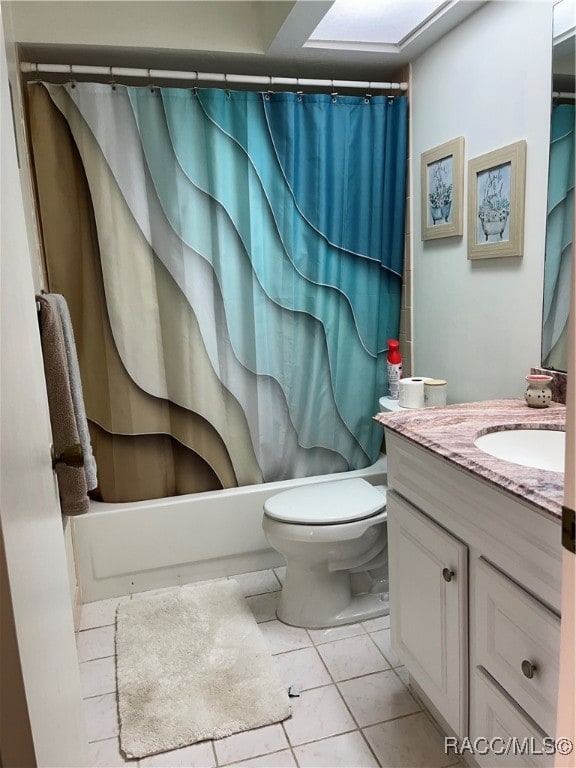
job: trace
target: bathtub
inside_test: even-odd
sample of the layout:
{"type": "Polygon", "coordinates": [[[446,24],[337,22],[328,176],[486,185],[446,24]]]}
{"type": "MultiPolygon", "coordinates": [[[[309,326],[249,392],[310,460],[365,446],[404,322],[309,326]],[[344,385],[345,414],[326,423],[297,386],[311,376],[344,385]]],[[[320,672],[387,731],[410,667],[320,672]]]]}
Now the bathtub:
{"type": "Polygon", "coordinates": [[[270,548],[262,532],[263,503],[271,496],[281,491],[308,484],[361,476],[374,485],[387,484],[387,457],[382,454],[375,464],[362,470],[243,487],[147,501],[113,504],[92,501],[89,513],[72,518],[74,545],[80,602],[87,602],[149,590],[279,566],[283,564],[281,555],[270,548]]]}

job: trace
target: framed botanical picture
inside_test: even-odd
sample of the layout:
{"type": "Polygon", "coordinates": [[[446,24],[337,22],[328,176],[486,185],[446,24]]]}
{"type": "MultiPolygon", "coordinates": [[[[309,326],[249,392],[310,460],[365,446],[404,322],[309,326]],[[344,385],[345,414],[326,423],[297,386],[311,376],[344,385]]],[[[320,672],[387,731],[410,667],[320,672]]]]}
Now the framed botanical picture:
{"type": "Polygon", "coordinates": [[[464,158],[464,137],[459,137],[421,154],[421,239],[426,240],[463,235],[463,180],[464,158]]]}
{"type": "Polygon", "coordinates": [[[470,160],[468,171],[468,259],[475,259],[523,255],[526,142],[523,140],[470,160]]]}

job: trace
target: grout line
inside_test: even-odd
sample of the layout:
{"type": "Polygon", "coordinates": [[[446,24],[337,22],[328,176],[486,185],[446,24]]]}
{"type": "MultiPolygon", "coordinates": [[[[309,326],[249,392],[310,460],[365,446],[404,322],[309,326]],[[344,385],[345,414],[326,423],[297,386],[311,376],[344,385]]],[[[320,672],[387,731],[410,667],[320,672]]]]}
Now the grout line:
{"type": "Polygon", "coordinates": [[[360,732],[360,728],[349,728],[344,731],[325,736],[319,738],[315,738],[302,742],[293,746],[296,748],[307,746],[311,744],[316,744],[325,741],[341,736],[346,735],[353,733],[360,732]]]}
{"type": "Polygon", "coordinates": [[[218,766],[218,760],[215,748],[214,739],[210,740],[214,761],[214,766],[218,766]]]}
{"type": "MultiPolygon", "coordinates": [[[[260,755],[255,756],[241,760],[236,760],[231,763],[225,763],[217,766],[216,768],[241,768],[245,761],[256,759],[264,758],[285,751],[291,751],[290,745],[289,745],[282,748],[282,749],[260,755]]],[[[297,762],[295,756],[293,755],[295,761],[297,762]]]]}
{"type": "Polygon", "coordinates": [[[337,684],[335,682],[335,686],[338,694],[356,726],[356,730],[361,730],[360,726],[354,714],[351,709],[348,705],[344,697],[337,684]]]}
{"type": "Polygon", "coordinates": [[[288,747],[296,765],[297,766],[301,766],[297,758],[287,732],[285,726],[285,721],[281,721],[281,725],[288,745],[288,747]]]}
{"type": "Polygon", "coordinates": [[[364,729],[366,729],[396,721],[408,718],[414,716],[422,714],[427,714],[424,709],[419,709],[419,710],[401,715],[393,717],[363,726],[364,729]]]}
{"type": "Polygon", "coordinates": [[[335,681],[335,684],[338,686],[343,683],[350,682],[354,680],[377,675],[390,672],[393,672],[393,669],[384,669],[382,670],[377,670],[353,677],[335,681]]]}
{"type": "Polygon", "coordinates": [[[118,733],[114,736],[110,736],[106,737],[103,739],[91,740],[93,739],[88,739],[88,744],[92,744],[99,743],[103,741],[107,741],[112,739],[116,739],[119,740],[119,730],[118,733]]]}
{"type": "Polygon", "coordinates": [[[80,629],[74,633],[77,635],[79,635],[85,632],[94,631],[94,630],[106,628],[111,626],[115,626],[115,620],[110,623],[96,626],[92,627],[87,627],[83,629],[80,629]]]}
{"type": "MultiPolygon", "coordinates": [[[[111,696],[111,695],[115,696],[116,704],[118,704],[118,694],[117,690],[107,693],[99,694],[92,696],[82,698],[82,702],[91,700],[96,698],[100,698],[106,696],[111,696]]],[[[118,719],[118,723],[120,723],[118,712],[117,711],[118,719]]],[[[107,738],[112,738],[111,736],[107,738]]]]}
{"type": "Polygon", "coordinates": [[[361,631],[356,634],[334,639],[329,639],[316,641],[312,640],[315,646],[319,646],[351,639],[361,637],[366,634],[369,634],[367,630],[362,627],[362,631],[361,631]]]}
{"type": "Polygon", "coordinates": [[[88,663],[94,661],[101,660],[109,658],[116,658],[116,654],[108,654],[107,656],[101,657],[97,657],[80,661],[81,660],[78,661],[79,667],[81,663],[82,664],[88,663]]]}
{"type": "Polygon", "coordinates": [[[340,679],[334,681],[336,685],[341,683],[348,682],[376,674],[384,672],[392,671],[392,668],[386,668],[384,669],[376,670],[372,672],[367,672],[349,677],[344,678],[340,679]]]}
{"type": "MultiPolygon", "coordinates": [[[[339,688],[337,683],[334,678],[324,659],[315,646],[313,646],[321,662],[324,666],[330,679],[342,701],[346,709],[349,713],[353,721],[356,725],[356,730],[360,733],[362,738],[368,743],[360,727],[356,718],[339,688]]],[[[370,751],[374,756],[378,765],[381,765],[369,744],[368,745],[370,751]]]]}
{"type": "Polygon", "coordinates": [[[127,766],[130,768],[139,768],[140,764],[140,758],[125,758],[120,748],[120,739],[118,735],[114,737],[109,737],[88,742],[90,744],[97,744],[102,743],[106,741],[115,741],[119,753],[121,757],[124,761],[123,765],[127,766]]]}
{"type": "Polygon", "coordinates": [[[82,628],[76,631],[75,635],[80,635],[81,633],[91,631],[93,630],[106,628],[111,626],[115,626],[115,621],[105,624],[101,624],[94,626],[82,628]]]}
{"type": "Polygon", "coordinates": [[[215,747],[215,741],[214,739],[210,741],[212,741],[212,745],[215,761],[215,766],[218,767],[224,764],[219,760],[217,751],[215,747]]]}
{"type": "MultiPolygon", "coordinates": [[[[381,649],[376,642],[372,636],[371,633],[368,633],[368,637],[369,636],[371,641],[385,660],[388,665],[389,665],[390,669],[394,669],[394,666],[389,660],[381,649]]],[[[395,666],[402,666],[402,664],[399,664],[395,666]]],[[[383,630],[377,630],[380,631],[385,631],[383,630]]]]}
{"type": "MultiPolygon", "coordinates": [[[[322,656],[315,645],[311,646],[313,647],[316,653],[319,658],[321,663],[324,667],[329,677],[329,678],[332,682],[332,684],[336,685],[336,684],[333,677],[331,672],[322,656]]],[[[322,686],[317,686],[320,687],[322,686]]]]}
{"type": "Polygon", "coordinates": [[[106,696],[112,694],[117,695],[117,689],[112,690],[114,691],[108,691],[103,693],[95,694],[88,696],[84,696],[81,701],[86,701],[91,699],[98,698],[102,696],[106,696]]]}
{"type": "Polygon", "coordinates": [[[397,677],[404,686],[417,701],[419,701],[410,688],[411,687],[407,684],[405,682],[401,677],[397,670],[398,670],[405,665],[400,665],[392,668],[397,677]]]}
{"type": "MultiPolygon", "coordinates": [[[[319,654],[326,667],[329,674],[334,683],[337,684],[340,682],[344,682],[366,676],[366,675],[378,673],[379,672],[388,671],[388,668],[377,670],[373,672],[355,675],[349,678],[345,678],[337,680],[335,679],[330,670],[321,653],[319,651],[319,654]]],[[[373,639],[371,638],[369,632],[365,634],[370,637],[370,639],[384,659],[387,664],[390,664],[386,658],[373,639]]],[[[343,638],[340,640],[333,641],[334,643],[346,641],[358,637],[364,637],[364,635],[360,635],[358,636],[354,636],[350,638],[343,638]]]]}
{"type": "Polygon", "coordinates": [[[388,631],[388,629],[384,629],[382,630],[377,630],[373,632],[369,632],[367,633],[374,644],[380,653],[385,657],[385,655],[374,639],[373,636],[376,632],[383,632],[388,631]]]}
{"type": "MultiPolygon", "coordinates": [[[[236,763],[242,763],[246,760],[250,760],[258,758],[267,757],[267,756],[290,748],[290,743],[283,728],[283,730],[287,741],[287,745],[275,750],[272,752],[258,753],[246,758],[242,758],[239,760],[233,759],[232,762],[222,763],[217,763],[217,768],[233,765],[236,763]]],[[[266,726],[259,726],[259,728],[265,727],[269,727],[273,725],[278,725],[283,726],[283,721],[275,723],[271,723],[266,726]]],[[[253,729],[249,729],[239,733],[248,733],[259,729],[257,728],[253,729]]],[[[223,738],[229,738],[239,734],[237,733],[223,738]]],[[[211,741],[214,747],[214,740],[211,741]]],[[[216,756],[215,747],[214,752],[216,756]]]]}
{"type": "Polygon", "coordinates": [[[270,590],[253,594],[243,595],[244,599],[248,599],[257,597],[261,597],[267,595],[278,594],[276,593],[281,592],[281,589],[273,589],[275,590],[270,590]]]}
{"type": "Polygon", "coordinates": [[[321,654],[318,654],[327,669],[328,673],[336,686],[342,683],[347,682],[358,679],[379,674],[386,672],[391,672],[394,670],[391,668],[377,670],[356,675],[352,677],[335,680],[332,676],[321,654]]]}
{"type": "Polygon", "coordinates": [[[383,768],[383,764],[378,758],[375,752],[367,738],[362,729],[360,729],[360,733],[362,738],[367,746],[370,752],[374,758],[377,764],[381,768],[383,768]]]}

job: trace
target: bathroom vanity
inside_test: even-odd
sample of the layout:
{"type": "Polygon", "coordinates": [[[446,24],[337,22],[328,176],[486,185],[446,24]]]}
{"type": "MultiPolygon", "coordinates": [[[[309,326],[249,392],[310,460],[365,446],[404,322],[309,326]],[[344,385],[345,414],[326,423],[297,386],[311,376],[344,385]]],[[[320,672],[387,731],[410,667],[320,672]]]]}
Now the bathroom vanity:
{"type": "MultiPolygon", "coordinates": [[[[555,737],[560,635],[562,473],[526,467],[495,458],[473,445],[477,436],[498,429],[564,429],[565,407],[554,403],[549,409],[528,409],[523,401],[501,400],[375,416],[386,428],[388,463],[388,519],[391,627],[394,650],[406,665],[417,693],[423,696],[449,734],[483,740],[533,737],[540,751],[544,737],[555,737]]],[[[479,765],[553,766],[553,755],[497,756],[491,751],[473,756],[479,765]]]]}

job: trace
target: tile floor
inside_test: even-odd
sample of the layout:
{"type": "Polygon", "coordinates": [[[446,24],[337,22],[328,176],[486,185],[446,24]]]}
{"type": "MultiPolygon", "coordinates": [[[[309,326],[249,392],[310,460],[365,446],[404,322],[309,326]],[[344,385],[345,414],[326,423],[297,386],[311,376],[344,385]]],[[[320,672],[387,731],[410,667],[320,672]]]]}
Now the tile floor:
{"type": "Polygon", "coordinates": [[[247,768],[287,768],[294,765],[303,768],[442,768],[458,764],[454,757],[444,754],[442,734],[427,713],[406,687],[407,675],[390,648],[389,617],[327,630],[307,630],[290,627],[275,619],[284,568],[230,577],[236,579],[254,614],[286,685],[296,685],[300,690],[300,697],[292,699],[293,716],[285,722],[137,760],[125,760],[119,750],[114,648],[115,612],[119,602],[139,598],[139,594],[82,605],[80,629],[76,636],[83,694],[83,705],[90,750],[91,767],[134,766],[138,768],[212,768],[216,766],[243,766],[247,768]]]}

